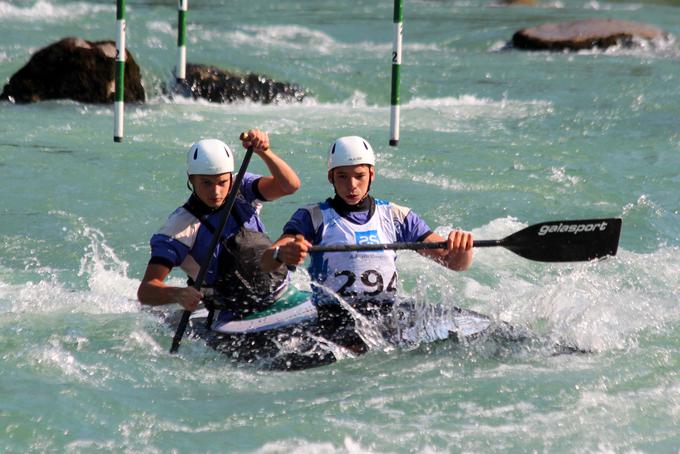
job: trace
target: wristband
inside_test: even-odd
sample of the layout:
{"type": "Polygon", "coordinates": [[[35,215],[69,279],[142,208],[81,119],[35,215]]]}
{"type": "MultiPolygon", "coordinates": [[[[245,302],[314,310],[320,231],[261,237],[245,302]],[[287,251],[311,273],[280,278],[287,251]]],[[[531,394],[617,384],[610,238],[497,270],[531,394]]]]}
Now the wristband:
{"type": "Polygon", "coordinates": [[[274,248],[273,259],[277,262],[281,264],[284,262],[280,259],[280,247],[278,246],[274,248]]]}

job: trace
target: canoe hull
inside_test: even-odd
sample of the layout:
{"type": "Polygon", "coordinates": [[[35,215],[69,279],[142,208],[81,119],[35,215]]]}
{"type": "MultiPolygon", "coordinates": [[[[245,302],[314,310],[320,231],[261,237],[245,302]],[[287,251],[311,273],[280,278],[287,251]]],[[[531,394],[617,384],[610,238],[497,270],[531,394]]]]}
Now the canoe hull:
{"type": "MultiPolygon", "coordinates": [[[[336,361],[335,349],[327,347],[337,340],[326,342],[320,338],[317,323],[317,313],[308,292],[297,292],[264,311],[240,320],[235,320],[224,323],[216,321],[211,328],[206,326],[207,310],[200,310],[193,313],[189,322],[192,335],[202,338],[211,347],[238,362],[255,363],[265,368],[292,370],[320,366],[336,361]]],[[[466,309],[437,307],[415,310],[418,306],[413,303],[399,303],[399,310],[403,313],[397,318],[403,325],[394,329],[398,336],[388,335],[390,344],[410,344],[448,339],[457,342],[466,342],[481,336],[490,330],[492,322],[487,316],[466,309]]],[[[384,326],[381,331],[386,332],[384,326]]]]}

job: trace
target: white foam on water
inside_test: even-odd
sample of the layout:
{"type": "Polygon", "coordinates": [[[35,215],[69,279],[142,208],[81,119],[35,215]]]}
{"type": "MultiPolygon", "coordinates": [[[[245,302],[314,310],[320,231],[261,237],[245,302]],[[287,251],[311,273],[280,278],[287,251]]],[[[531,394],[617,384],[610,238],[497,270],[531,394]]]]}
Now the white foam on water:
{"type": "MultiPolygon", "coordinates": [[[[429,171],[424,173],[418,173],[410,169],[404,169],[402,165],[398,167],[391,164],[387,161],[381,164],[379,175],[386,178],[397,180],[408,180],[419,183],[438,187],[438,188],[451,191],[469,191],[482,189],[484,186],[466,184],[453,178],[442,175],[437,175],[433,172],[429,171]]],[[[379,162],[383,161],[384,159],[378,159],[379,162]]]]}
{"type": "MultiPolygon", "coordinates": [[[[408,258],[399,259],[402,280],[410,281],[410,292],[420,300],[456,305],[476,310],[516,326],[528,328],[561,344],[592,351],[602,351],[626,348],[635,344],[638,334],[647,330],[662,331],[665,326],[680,321],[680,307],[676,304],[680,296],[680,263],[676,260],[678,248],[661,248],[650,254],[632,253],[620,247],[617,256],[598,261],[586,262],[552,263],[532,262],[500,247],[476,249],[474,263],[468,272],[456,273],[445,269],[425,258],[409,252],[408,258]]],[[[497,219],[473,231],[476,239],[500,239],[529,225],[509,217],[497,219]]],[[[437,228],[442,236],[452,228],[448,226],[437,228]]]]}
{"type": "MultiPolygon", "coordinates": [[[[348,436],[343,439],[342,444],[337,446],[330,442],[315,442],[295,438],[287,440],[266,443],[260,448],[252,452],[259,454],[275,454],[280,453],[303,454],[388,454],[394,451],[377,450],[373,447],[365,447],[359,442],[348,436]]],[[[426,450],[421,452],[427,454],[435,452],[426,450]]]]}
{"type": "MultiPolygon", "coordinates": [[[[87,365],[77,360],[73,352],[64,347],[64,343],[72,340],[55,335],[50,338],[47,345],[36,347],[30,350],[27,356],[27,362],[40,369],[43,369],[43,373],[49,375],[55,374],[66,378],[70,381],[74,381],[82,383],[94,384],[92,377],[100,372],[100,366],[96,365],[87,365]]],[[[80,343],[87,343],[87,339],[78,339],[80,349],[80,343]]]]}
{"type": "MultiPolygon", "coordinates": [[[[364,41],[356,43],[342,42],[335,39],[328,34],[318,30],[298,25],[284,25],[252,26],[248,25],[239,30],[231,32],[210,32],[201,38],[212,40],[223,40],[243,46],[262,47],[273,47],[286,49],[318,55],[331,55],[354,50],[381,55],[389,54],[392,47],[391,41],[387,39],[383,42],[376,42],[364,41]]],[[[403,46],[405,51],[423,51],[427,50],[434,51],[439,50],[438,45],[431,43],[421,43],[405,42],[403,46]]]]}
{"type": "Polygon", "coordinates": [[[550,175],[547,180],[565,184],[565,186],[576,186],[582,181],[580,177],[574,176],[569,176],[566,171],[565,167],[553,167],[549,169],[550,171],[550,175]]]}
{"type": "Polygon", "coordinates": [[[146,26],[147,30],[152,31],[158,34],[176,35],[177,31],[176,24],[170,23],[169,21],[153,20],[151,21],[147,21],[146,26]]]}
{"type": "MultiPolygon", "coordinates": [[[[162,119],[164,123],[180,116],[191,122],[211,118],[211,114],[227,113],[230,117],[256,114],[268,118],[265,128],[271,133],[293,134],[300,129],[300,124],[306,125],[317,120],[326,122],[331,118],[341,119],[345,128],[368,127],[375,128],[388,127],[390,106],[369,103],[367,93],[355,89],[346,99],[334,102],[321,102],[312,96],[307,96],[301,103],[289,101],[268,105],[264,105],[247,100],[230,103],[211,103],[207,100],[178,96],[160,96],[149,99],[146,105],[131,111],[129,116],[136,125],[153,124],[162,119]],[[159,106],[168,103],[190,107],[199,107],[189,112],[159,110],[159,106]]],[[[402,112],[409,117],[408,126],[410,130],[434,130],[445,133],[465,131],[469,132],[478,131],[482,121],[488,131],[503,129],[505,121],[553,115],[552,103],[540,100],[511,100],[506,98],[494,99],[479,97],[472,95],[462,95],[458,97],[426,98],[416,97],[402,104],[402,112]]],[[[97,114],[109,114],[103,110],[97,114]]]]}
{"type": "Polygon", "coordinates": [[[116,441],[110,440],[101,441],[103,440],[83,439],[79,439],[68,443],[64,446],[66,452],[101,451],[114,451],[120,448],[116,441]]]}
{"type": "Polygon", "coordinates": [[[146,351],[146,354],[150,354],[153,356],[160,356],[167,353],[167,348],[159,344],[157,340],[148,332],[140,329],[136,329],[130,332],[122,347],[123,351],[146,351]]]}
{"type": "Polygon", "coordinates": [[[463,94],[457,97],[429,98],[415,97],[402,106],[413,108],[436,108],[459,107],[482,107],[487,109],[484,113],[497,114],[499,109],[515,110],[518,114],[526,114],[552,112],[553,106],[551,102],[542,100],[536,100],[522,101],[505,99],[497,100],[489,98],[479,97],[469,94],[463,94]]]}
{"type": "Polygon", "coordinates": [[[82,233],[90,242],[81,261],[78,276],[87,277],[89,290],[88,297],[94,303],[98,313],[110,313],[137,312],[140,304],[136,301],[136,291],[139,284],[139,280],[127,278],[128,263],[118,258],[114,250],[106,243],[103,233],[97,229],[85,226],[82,233]]]}
{"type": "Polygon", "coordinates": [[[433,125],[437,125],[435,129],[440,132],[451,132],[462,131],[468,128],[476,131],[479,127],[478,119],[493,125],[497,120],[515,119],[521,119],[539,116],[553,115],[554,109],[552,103],[548,101],[538,100],[511,100],[506,98],[498,99],[483,98],[468,94],[464,94],[457,97],[427,98],[416,97],[403,104],[402,109],[412,123],[410,127],[433,130],[433,125]],[[463,120],[471,124],[460,124],[463,120]]]}
{"type": "Polygon", "coordinates": [[[606,2],[602,2],[595,0],[590,0],[583,3],[583,8],[587,10],[604,11],[638,11],[643,5],[633,3],[627,4],[619,4],[606,2]]]}
{"type": "Polygon", "coordinates": [[[504,97],[500,99],[492,99],[465,94],[458,97],[424,98],[416,97],[402,104],[402,110],[404,121],[408,120],[409,129],[417,131],[435,131],[439,133],[468,133],[478,135],[481,127],[487,134],[493,131],[504,131],[508,120],[522,120],[534,117],[551,116],[554,111],[552,104],[548,101],[536,100],[511,100],[504,97]]]}
{"type": "MultiPolygon", "coordinates": [[[[288,110],[294,113],[297,111],[301,116],[304,112],[304,108],[321,106],[312,95],[306,95],[302,102],[284,99],[271,104],[265,104],[247,99],[224,103],[218,103],[212,102],[204,98],[197,98],[181,96],[173,96],[160,94],[147,100],[146,105],[138,108],[141,109],[147,109],[153,106],[151,116],[162,116],[168,119],[176,119],[177,112],[160,111],[157,107],[166,104],[175,104],[179,106],[198,107],[201,109],[201,115],[206,115],[212,112],[220,114],[226,112],[231,115],[253,115],[254,112],[260,114],[273,114],[281,115],[283,109],[288,110]]],[[[343,104],[352,103],[351,98],[343,104]]],[[[183,112],[179,115],[186,115],[190,112],[183,112]]]]}
{"type": "MultiPolygon", "coordinates": [[[[593,48],[574,51],[563,51],[562,53],[570,62],[577,57],[596,57],[600,56],[605,57],[627,56],[640,58],[665,59],[677,59],[680,55],[680,48],[676,37],[671,34],[667,34],[650,40],[637,37],[633,37],[629,42],[623,42],[604,48],[593,48]]],[[[509,43],[502,41],[497,41],[489,49],[490,52],[501,52],[507,50],[509,43]]],[[[555,51],[541,50],[533,53],[542,52],[548,55],[553,55],[555,51]]]]}
{"type": "Polygon", "coordinates": [[[668,34],[651,40],[633,37],[630,44],[622,43],[602,49],[591,49],[581,50],[577,52],[578,55],[595,56],[599,55],[608,56],[628,56],[642,58],[656,58],[667,59],[665,58],[677,59],[680,55],[680,48],[676,37],[672,34],[668,34]]]}
{"type": "Polygon", "coordinates": [[[56,312],[101,314],[135,312],[139,311],[139,304],[136,300],[136,290],[140,281],[127,277],[128,263],[118,257],[113,249],[107,244],[103,234],[100,230],[87,226],[82,219],[76,219],[67,213],[52,211],[51,215],[69,218],[81,226],[67,232],[67,241],[81,242],[84,237],[88,242],[76,276],[87,278],[88,288],[83,290],[75,288],[67,283],[60,282],[57,276],[63,273],[35,263],[31,264],[31,269],[38,272],[41,279],[14,285],[0,285],[0,306],[8,313],[43,313],[56,312]]]}
{"type": "Polygon", "coordinates": [[[305,291],[311,291],[311,279],[305,267],[301,265],[301,267],[296,268],[295,272],[290,273],[291,280],[291,284],[298,289],[305,291]]]}
{"type": "Polygon", "coordinates": [[[249,46],[273,46],[286,48],[303,51],[309,51],[312,49],[316,52],[325,55],[331,54],[337,47],[337,43],[328,35],[322,32],[298,25],[291,26],[246,26],[241,30],[226,33],[218,32],[213,33],[231,42],[249,46]]]}
{"type": "MultiPolygon", "coordinates": [[[[338,294],[330,288],[314,282],[311,287],[317,286],[323,289],[324,293],[335,299],[337,303],[347,311],[354,320],[355,324],[355,330],[369,349],[385,351],[385,352],[394,350],[394,346],[388,342],[375,322],[367,317],[361,314],[338,294]]],[[[331,351],[338,360],[357,356],[356,355],[342,347],[324,339],[312,336],[318,343],[321,348],[327,351],[331,351]]]]}
{"type": "Polygon", "coordinates": [[[41,22],[55,22],[67,20],[74,20],[94,14],[105,12],[115,12],[115,2],[108,5],[94,5],[82,2],[78,2],[62,4],[40,0],[27,7],[16,6],[9,2],[0,2],[0,16],[3,21],[13,20],[14,21],[27,21],[32,23],[41,22]]]}

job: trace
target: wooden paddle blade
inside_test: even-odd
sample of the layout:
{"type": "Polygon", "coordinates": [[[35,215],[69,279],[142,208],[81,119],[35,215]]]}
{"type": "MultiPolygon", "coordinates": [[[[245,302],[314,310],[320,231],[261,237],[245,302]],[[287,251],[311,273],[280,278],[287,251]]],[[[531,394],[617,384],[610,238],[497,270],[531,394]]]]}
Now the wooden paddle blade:
{"type": "Polygon", "coordinates": [[[531,260],[549,262],[587,261],[603,257],[616,255],[622,223],[621,218],[608,218],[606,219],[591,219],[547,222],[533,225],[511,235],[500,241],[500,245],[521,256],[531,260]]]}

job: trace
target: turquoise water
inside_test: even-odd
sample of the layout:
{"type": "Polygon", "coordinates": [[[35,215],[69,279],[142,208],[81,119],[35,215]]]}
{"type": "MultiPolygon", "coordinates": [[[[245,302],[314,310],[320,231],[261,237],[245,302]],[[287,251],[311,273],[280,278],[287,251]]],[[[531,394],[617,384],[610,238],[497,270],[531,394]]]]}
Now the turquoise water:
{"type": "MultiPolygon", "coordinates": [[[[128,47],[142,68],[149,102],[126,107],[124,144],[114,144],[112,108],[64,101],[24,105],[0,104],[0,369],[0,452],[214,452],[265,453],[619,452],[680,453],[680,207],[677,191],[680,181],[680,27],[678,6],[650,2],[546,1],[535,7],[501,7],[486,1],[405,1],[401,146],[388,147],[392,1],[190,1],[188,61],[263,74],[302,85],[311,93],[304,104],[265,106],[252,104],[220,105],[164,98],[160,85],[170,80],[175,58],[176,1],[128,1],[128,47]],[[230,363],[197,340],[185,339],[178,356],[167,353],[174,330],[137,303],[135,293],[148,258],[148,238],[187,196],[183,166],[185,149],[199,137],[218,137],[235,146],[239,132],[253,126],[269,130],[274,149],[298,170],[304,186],[296,195],[265,207],[263,217],[274,237],[296,207],[330,195],[324,169],[325,148],[337,136],[356,133],[370,140],[379,155],[374,195],[410,206],[441,232],[455,226],[471,229],[478,239],[497,239],[539,221],[622,216],[623,226],[618,256],[595,263],[550,264],[531,262],[500,248],[479,249],[469,272],[454,274],[411,252],[399,253],[403,292],[427,304],[459,305],[532,331],[549,340],[592,350],[592,354],[555,356],[540,346],[424,344],[412,349],[377,348],[360,358],[345,358],[331,366],[294,373],[269,372],[230,363]],[[590,17],[635,20],[669,31],[668,39],[634,48],[572,54],[524,53],[503,49],[515,30],[545,22],[590,17]]],[[[61,37],[75,35],[91,40],[114,38],[115,1],[0,1],[0,81],[5,82],[36,50],[61,37]]],[[[309,287],[302,269],[295,274],[296,286],[309,287]]],[[[265,171],[256,158],[250,170],[265,171]]]]}

